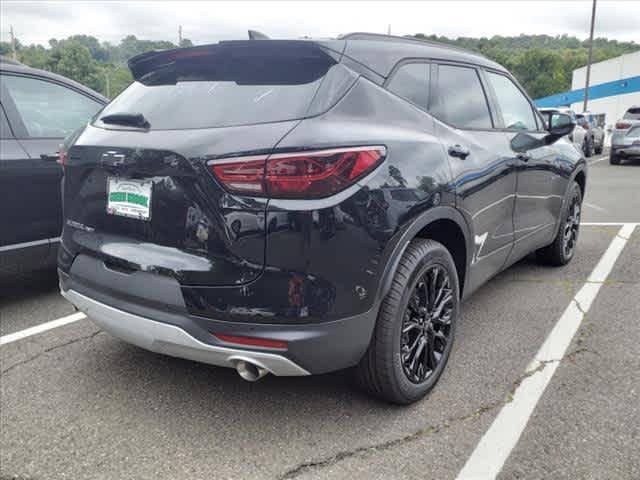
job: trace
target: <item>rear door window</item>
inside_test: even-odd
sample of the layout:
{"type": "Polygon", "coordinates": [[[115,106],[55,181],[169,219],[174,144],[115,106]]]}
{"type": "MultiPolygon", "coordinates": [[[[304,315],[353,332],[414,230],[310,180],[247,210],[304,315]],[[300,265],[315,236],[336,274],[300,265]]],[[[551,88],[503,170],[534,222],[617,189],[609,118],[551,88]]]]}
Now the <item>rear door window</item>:
{"type": "Polygon", "coordinates": [[[429,71],[430,65],[427,63],[411,63],[400,66],[394,74],[389,83],[387,89],[405,99],[426,110],[428,105],[429,79],[429,71]]]}
{"type": "Polygon", "coordinates": [[[63,138],[87,122],[102,107],[100,103],[76,91],[58,84],[37,78],[3,74],[2,83],[6,88],[27,131],[29,138],[63,138]]]}
{"type": "Polygon", "coordinates": [[[632,119],[639,120],[640,118],[640,108],[629,108],[622,118],[627,119],[632,119]]]}
{"type": "Polygon", "coordinates": [[[537,131],[537,126],[532,107],[527,98],[511,79],[504,75],[487,72],[487,77],[495,93],[500,111],[501,111],[504,123],[504,127],[508,129],[526,130],[537,131]]]}
{"type": "Polygon", "coordinates": [[[431,112],[439,119],[455,127],[465,129],[491,129],[493,125],[485,93],[476,69],[469,67],[446,65],[438,65],[438,85],[436,98],[432,101],[431,112]]]}

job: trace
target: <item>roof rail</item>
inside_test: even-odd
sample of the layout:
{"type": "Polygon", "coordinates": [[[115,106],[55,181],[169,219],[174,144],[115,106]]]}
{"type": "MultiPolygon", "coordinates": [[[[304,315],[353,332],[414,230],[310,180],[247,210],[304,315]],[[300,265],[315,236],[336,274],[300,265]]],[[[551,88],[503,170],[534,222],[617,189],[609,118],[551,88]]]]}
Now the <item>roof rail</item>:
{"type": "Polygon", "coordinates": [[[377,33],[361,32],[353,32],[337,36],[337,38],[341,40],[371,40],[387,42],[419,44],[423,45],[449,49],[463,52],[486,58],[480,53],[450,44],[424,39],[414,37],[389,35],[377,33]]]}

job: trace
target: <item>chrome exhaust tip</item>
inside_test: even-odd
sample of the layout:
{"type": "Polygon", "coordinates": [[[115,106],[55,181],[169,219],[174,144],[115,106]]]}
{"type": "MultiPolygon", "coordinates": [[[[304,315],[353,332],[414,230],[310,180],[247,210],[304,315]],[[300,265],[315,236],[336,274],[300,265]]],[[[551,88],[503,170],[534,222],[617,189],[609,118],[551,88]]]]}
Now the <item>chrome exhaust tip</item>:
{"type": "Polygon", "coordinates": [[[260,379],[264,376],[270,372],[263,368],[249,362],[243,360],[239,360],[235,366],[236,370],[240,377],[249,382],[254,382],[260,379]]]}

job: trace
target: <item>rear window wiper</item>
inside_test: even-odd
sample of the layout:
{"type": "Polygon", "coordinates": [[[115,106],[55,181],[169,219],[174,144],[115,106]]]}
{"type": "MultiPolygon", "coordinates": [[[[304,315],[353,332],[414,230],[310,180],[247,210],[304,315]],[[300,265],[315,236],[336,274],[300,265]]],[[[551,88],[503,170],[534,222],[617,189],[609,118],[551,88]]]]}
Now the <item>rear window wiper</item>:
{"type": "Polygon", "coordinates": [[[106,124],[110,124],[128,126],[147,129],[150,127],[150,123],[146,119],[142,113],[114,113],[103,116],[99,119],[106,124]]]}

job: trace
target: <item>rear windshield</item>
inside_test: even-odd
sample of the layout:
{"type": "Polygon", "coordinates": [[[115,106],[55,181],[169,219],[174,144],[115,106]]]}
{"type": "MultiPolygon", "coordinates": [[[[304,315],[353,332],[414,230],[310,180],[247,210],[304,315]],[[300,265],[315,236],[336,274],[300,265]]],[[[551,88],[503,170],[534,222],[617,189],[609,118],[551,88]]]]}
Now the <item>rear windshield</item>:
{"type": "Polygon", "coordinates": [[[623,119],[640,119],[640,108],[631,108],[627,110],[627,111],[624,115],[623,119]]]}
{"type": "Polygon", "coordinates": [[[278,58],[266,56],[256,57],[246,56],[209,65],[206,58],[197,63],[174,65],[149,73],[132,84],[103,110],[101,117],[117,113],[141,113],[149,123],[151,130],[187,129],[232,126],[298,119],[320,113],[328,108],[343,95],[357,77],[355,73],[340,64],[317,58],[307,59],[290,55],[278,58]]]}

